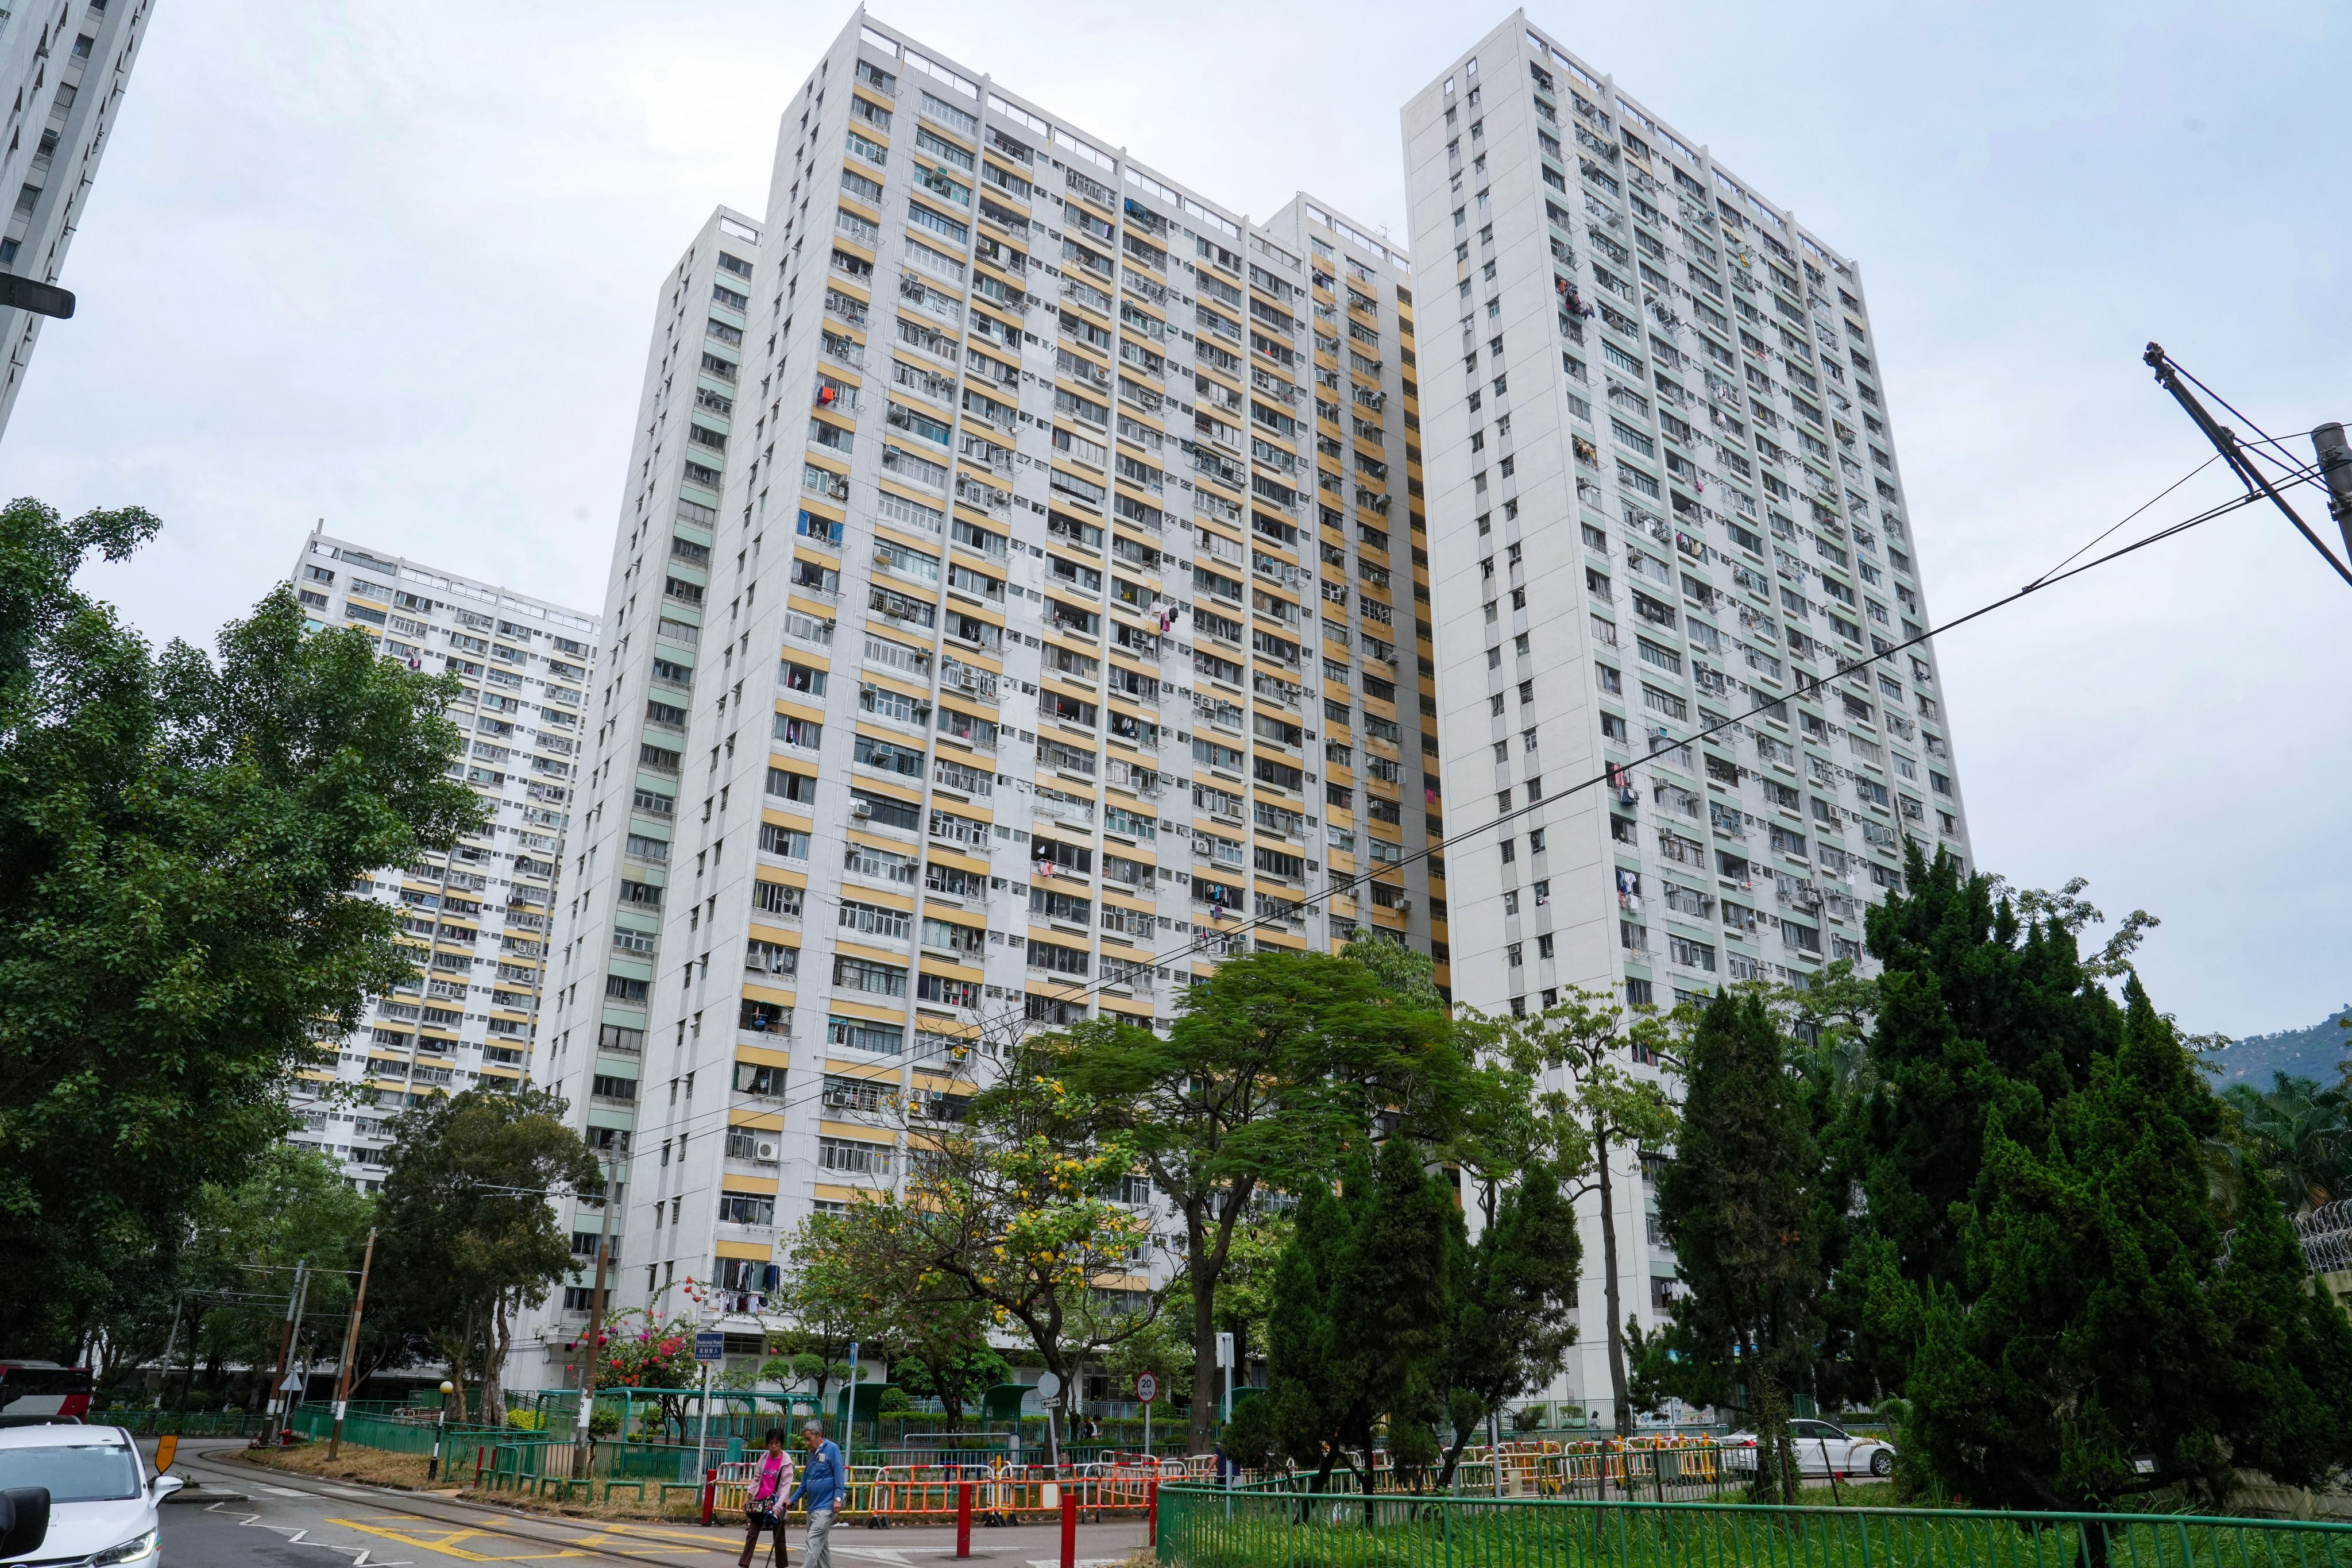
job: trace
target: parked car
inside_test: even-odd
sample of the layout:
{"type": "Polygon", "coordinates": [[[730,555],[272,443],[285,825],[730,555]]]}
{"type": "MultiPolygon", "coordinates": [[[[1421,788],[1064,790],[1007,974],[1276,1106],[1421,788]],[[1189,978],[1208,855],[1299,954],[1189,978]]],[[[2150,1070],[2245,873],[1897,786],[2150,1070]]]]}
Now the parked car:
{"type": "MultiPolygon", "coordinates": [[[[1852,1435],[1829,1421],[1801,1417],[1791,1421],[1791,1439],[1801,1476],[1827,1478],[1833,1473],[1841,1478],[1864,1474],[1882,1479],[1891,1474],[1895,1450],[1893,1445],[1881,1437],[1852,1435]]],[[[1731,1433],[1720,1441],[1727,1449],[1744,1450],[1727,1457],[1731,1468],[1753,1469],[1757,1437],[1751,1431],[1731,1433]]]]}
{"type": "Polygon", "coordinates": [[[150,1473],[130,1435],[118,1427],[64,1423],[0,1428],[0,1489],[45,1488],[50,1496],[47,1540],[38,1547],[42,1561],[89,1564],[93,1568],[160,1568],[158,1504],[184,1484],[177,1478],[150,1473]]]}

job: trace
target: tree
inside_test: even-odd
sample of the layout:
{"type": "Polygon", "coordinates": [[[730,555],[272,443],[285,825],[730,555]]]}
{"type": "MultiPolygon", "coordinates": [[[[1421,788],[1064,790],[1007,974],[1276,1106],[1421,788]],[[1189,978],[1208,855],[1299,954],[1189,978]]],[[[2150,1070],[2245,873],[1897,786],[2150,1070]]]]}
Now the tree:
{"type": "Polygon", "coordinates": [[[2342,1089],[2322,1089],[2315,1081],[2279,1072],[2267,1093],[2243,1082],[2230,1085],[2221,1096],[2238,1119],[2237,1146],[2292,1215],[2301,1215],[2352,1192],[2352,1094],[2342,1089]]]}
{"type": "Polygon", "coordinates": [[[87,559],[121,560],[155,533],[157,521],[135,506],[65,521],[54,509],[23,499],[0,509],[0,1352],[72,1356],[126,1291],[153,1290],[187,1237],[191,1207],[207,1184],[235,1186],[293,1125],[286,1100],[292,1076],[329,1059],[320,1043],[357,1026],[365,997],[408,975],[391,910],[350,891],[367,870],[446,847],[481,818],[471,792],[444,775],[460,743],[442,712],[457,688],[383,658],[357,630],[308,635],[292,591],[281,589],[220,635],[216,660],[177,642],[157,656],[107,607],[71,587],[87,559]]]}
{"type": "Polygon", "coordinates": [[[1349,1159],[1337,1194],[1312,1187],[1301,1197],[1294,1235],[1277,1268],[1269,1326],[1269,1379],[1266,1414],[1244,1430],[1252,1447],[1275,1447],[1316,1473],[1313,1491],[1327,1491],[1335,1468],[1345,1463],[1369,1494],[1374,1479],[1353,1458],[1372,1453],[1377,1431],[1384,1422],[1399,1462],[1423,1463],[1435,1453],[1429,1423],[1444,1411],[1436,1404],[1465,1249],[1462,1217],[1449,1184],[1424,1170],[1422,1150],[1408,1139],[1394,1136],[1383,1142],[1375,1163],[1359,1152],[1349,1159]]]}
{"type": "Polygon", "coordinates": [[[1571,1313],[1581,1268],[1581,1247],[1572,1206],[1553,1167],[1540,1163],[1528,1164],[1504,1191],[1476,1242],[1468,1247],[1460,1280],[1451,1293],[1453,1312],[1443,1373],[1445,1414],[1453,1433],[1437,1485],[1450,1487],[1462,1451],[1481,1425],[1507,1401],[1543,1387],[1557,1374],[1576,1335],[1571,1313]]]}
{"type": "MultiPolygon", "coordinates": [[[[1338,1150],[1386,1118],[1403,1118],[1422,1131],[1452,1113],[1462,1070],[1452,1026],[1429,975],[1428,960],[1387,941],[1352,942],[1343,957],[1265,950],[1233,958],[1188,989],[1183,1010],[1165,1038],[1124,1022],[1098,1019],[1055,1038],[1045,1071],[1069,1085],[1101,1118],[1092,1133],[1128,1147],[1184,1222],[1196,1387],[1215,1383],[1216,1302],[1237,1231],[1265,1188],[1297,1191],[1330,1179],[1338,1150]]],[[[1216,1426],[1205,1402],[1195,1402],[1191,1436],[1196,1450],[1208,1447],[1216,1426]]]]}
{"type": "Polygon", "coordinates": [[[1571,986],[1559,1004],[1530,1017],[1486,1020],[1507,1057],[1538,1071],[1562,1070],[1567,1087],[1538,1095],[1548,1142],[1560,1169],[1586,1181],[1598,1196],[1602,1241],[1606,1347],[1618,1435],[1632,1435],[1634,1405],[1627,1371],[1627,1314],[1622,1299],[1617,1232],[1614,1158],[1623,1148],[1663,1152],[1676,1134],[1676,1111],[1658,1083],[1627,1070],[1635,1054],[1657,1066],[1675,1066],[1667,1020],[1648,1015],[1626,1021],[1625,1012],[1603,994],[1571,986]]]}
{"type": "Polygon", "coordinates": [[[985,1337],[991,1315],[977,1302],[967,1302],[950,1306],[928,1308],[904,1314],[900,1321],[887,1329],[881,1342],[888,1359],[892,1381],[909,1395],[939,1398],[950,1431],[961,1430],[966,1407],[979,1405],[989,1388],[1013,1381],[1011,1363],[985,1337]]]}
{"type": "Polygon", "coordinates": [[[1104,1369],[1118,1388],[1132,1388],[1136,1377],[1148,1372],[1158,1380],[1158,1413],[1161,1434],[1172,1431],[1167,1412],[1192,1399],[1194,1363],[1190,1329],[1192,1320],[1181,1283],[1171,1289],[1167,1304],[1147,1330],[1119,1342],[1105,1353],[1104,1369]]]}
{"type": "Polygon", "coordinates": [[[1910,1340],[1911,1436],[1937,1480],[1981,1505],[2105,1510],[2130,1494],[2186,1484],[2218,1508],[2234,1486],[2236,1467],[2259,1468],[2289,1485],[2324,1486],[2352,1469],[2352,1320],[2315,1290],[2284,1213],[2267,1193],[2252,1193],[2225,1237],[2197,1152],[2219,1121],[2219,1108],[2174,1029],[2129,976],[2121,1041],[2092,1058],[2085,1083],[2040,1117],[2040,1142],[2017,1139],[1997,1108],[1988,1120],[1979,1181],[1957,1229],[1973,1299],[1941,1280],[1910,1281],[1885,1255],[1872,1283],[1872,1309],[1910,1340]]]}
{"type": "Polygon", "coordinates": [[[285,1296],[293,1289],[296,1263],[307,1261],[311,1268],[302,1330],[293,1354],[299,1363],[306,1350],[330,1360],[341,1358],[343,1329],[375,1204],[346,1184],[336,1163],[324,1154],[280,1144],[266,1152],[252,1173],[232,1188],[212,1184],[203,1190],[194,1210],[191,1241],[180,1258],[183,1286],[194,1300],[209,1304],[194,1347],[204,1359],[273,1370],[282,1334],[285,1296]]]}
{"type": "Polygon", "coordinates": [[[618,1309],[604,1319],[598,1342],[589,1352],[593,1389],[659,1390],[649,1405],[665,1432],[674,1426],[683,1438],[689,1428],[684,1390],[698,1385],[701,1370],[695,1354],[696,1321],[684,1316],[665,1319],[656,1308],[618,1309]]]}
{"type": "Polygon", "coordinates": [[[469,1375],[479,1381],[487,1419],[504,1421],[502,1376],[517,1311],[538,1305],[572,1269],[574,1258],[550,1197],[564,1190],[600,1195],[604,1185],[594,1155],[564,1120],[565,1101],[550,1090],[476,1088],[415,1105],[386,1123],[394,1137],[380,1199],[380,1285],[371,1286],[372,1300],[432,1341],[462,1391],[469,1375]]]}
{"type": "Polygon", "coordinates": [[[1658,1179],[1658,1211],[1686,1289],[1645,1371],[1662,1386],[1696,1403],[1745,1408],[1759,1440],[1754,1500],[1793,1502],[1796,1468],[1789,1460],[1789,1412],[1806,1381],[1807,1359],[1819,1336],[1819,1300],[1825,1285],[1822,1238],[1835,1205],[1819,1186],[1823,1173],[1807,1089],[1795,1051],[1758,994],[1714,996],[1684,1042],[1685,1097],[1675,1156],[1658,1179]]]}
{"type": "MultiPolygon", "coordinates": [[[[835,1380],[847,1377],[849,1346],[877,1329],[882,1319],[906,1304],[897,1290],[904,1282],[874,1273],[874,1260],[845,1243],[864,1234],[856,1222],[820,1212],[806,1216],[795,1235],[781,1288],[772,1302],[795,1327],[775,1339],[790,1359],[776,1368],[779,1377],[813,1383],[820,1409],[826,1407],[826,1390],[835,1380]]],[[[951,1311],[950,1305],[925,1297],[928,1310],[951,1311]]]]}
{"type": "Polygon", "coordinates": [[[909,1130],[910,1175],[903,1193],[879,1194],[808,1233],[812,1246],[795,1256],[795,1269],[821,1268],[845,1292],[864,1292],[863,1322],[882,1322],[909,1312],[976,1305],[992,1324],[1011,1322],[1028,1334],[1046,1369],[1060,1378],[1064,1410],[1075,1395],[1081,1365],[1150,1326],[1164,1291],[1129,1284],[1141,1269],[1150,1235],[1148,1217],[1121,1201],[1124,1183],[1139,1163],[1131,1144],[1093,1131],[1108,1121],[1101,1107],[1055,1075],[1069,1055],[1068,1042],[1048,1034],[1008,1040],[998,1081],[974,1098],[961,1123],[925,1124],[909,1130]]]}
{"type": "MultiPolygon", "coordinates": [[[[1988,1119],[1997,1111],[2011,1136],[2032,1148],[2045,1144],[2047,1108],[2084,1083],[2094,1056],[2115,1049],[2122,1022],[2117,1008],[2085,972],[2071,930],[2053,920],[2024,921],[1987,875],[1970,876],[1940,847],[1930,863],[1914,841],[1907,852],[1905,892],[1892,893],[1865,917],[1870,952],[1883,963],[1870,1064],[1875,1080],[1850,1134],[1874,1237],[1893,1250],[1897,1269],[1908,1279],[1967,1286],[1959,1237],[1949,1215],[1975,1192],[1988,1119]]],[[[1897,1384],[1902,1371],[1897,1363],[1882,1368],[1883,1381],[1897,1384]]]]}

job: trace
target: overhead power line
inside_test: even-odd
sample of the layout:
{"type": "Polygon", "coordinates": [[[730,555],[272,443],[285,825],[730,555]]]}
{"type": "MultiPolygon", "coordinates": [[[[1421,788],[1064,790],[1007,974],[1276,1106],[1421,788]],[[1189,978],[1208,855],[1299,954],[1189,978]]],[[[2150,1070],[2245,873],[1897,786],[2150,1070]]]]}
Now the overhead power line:
{"type": "MultiPolygon", "coordinates": [[[[2264,499],[2253,491],[2220,503],[2080,564],[2069,566],[2082,550],[2015,591],[1896,644],[1838,666],[1827,675],[1805,679],[1783,697],[1759,702],[1744,712],[1712,724],[1673,744],[1676,750],[1735,728],[1788,700],[1820,691],[1834,680],[1908,650],[2048,588],[2116,561],[2264,499]]],[[[1446,836],[1441,843],[1296,901],[1301,910],[1359,889],[1414,863],[1609,781],[1609,769],[1470,828],[1446,836]]],[[[1232,943],[1254,931],[1276,924],[1276,917],[1249,917],[1229,929],[1218,929],[1215,942],[1195,942],[1174,952],[1155,956],[1149,967],[1159,968],[1200,957],[1226,956],[1232,943]]],[[[1097,978],[1090,984],[1048,982],[1029,993],[1046,992],[1048,1000],[1071,1004],[1085,1000],[1116,981],[1097,978]]],[[[2203,472],[2218,457],[2189,471],[2099,534],[2086,551],[2203,472]]],[[[724,1106],[670,1125],[681,1136],[725,1123],[738,1107],[724,1106]]],[[[777,1116],[822,1099],[822,1087],[758,1113],[777,1116]]],[[[1011,1008],[980,1022],[981,1036],[1021,1020],[1011,1008]]],[[[1626,766],[1639,766],[1665,749],[1654,746],[1649,755],[1626,766]]]]}

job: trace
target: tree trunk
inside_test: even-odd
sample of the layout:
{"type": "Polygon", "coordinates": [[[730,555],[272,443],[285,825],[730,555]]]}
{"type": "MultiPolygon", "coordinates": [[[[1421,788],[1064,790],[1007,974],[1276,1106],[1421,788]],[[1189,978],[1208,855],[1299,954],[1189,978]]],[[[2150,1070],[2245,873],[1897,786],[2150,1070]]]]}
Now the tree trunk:
{"type": "Polygon", "coordinates": [[[1633,1412],[1630,1406],[1627,1372],[1624,1355],[1619,1261],[1613,1205],[1612,1174],[1610,1164],[1612,1146],[1604,1130],[1595,1129],[1595,1137],[1604,1264],[1604,1300],[1607,1321],[1607,1360],[1612,1386],[1615,1428],[1620,1439],[1630,1438],[1633,1429],[1633,1412]]]}
{"type": "Polygon", "coordinates": [[[1755,1376],[1755,1420],[1757,1434],[1755,1502],[1795,1505],[1799,1500],[1796,1489],[1788,1402],[1774,1374],[1759,1364],[1755,1376]]]}
{"type": "Polygon", "coordinates": [[[1194,1363],[1190,1426],[1191,1452],[1210,1453],[1216,1446],[1222,1392],[1215,1355],[1213,1283],[1206,1280],[1208,1247],[1202,1226],[1188,1214],[1188,1264],[1192,1283],[1192,1303],[1194,1363]]]}
{"type": "Polygon", "coordinates": [[[1445,1453],[1443,1465],[1433,1489],[1442,1494],[1450,1491],[1461,1455],[1466,1447],[1470,1433],[1458,1427],[1454,1434],[1453,1440],[1445,1453]]]}
{"type": "Polygon", "coordinates": [[[486,1424],[503,1427],[506,1420],[506,1408],[502,1384],[503,1369],[511,1347],[511,1320],[506,1302],[502,1298],[494,1303],[488,1338],[485,1347],[482,1384],[482,1414],[486,1424]]]}

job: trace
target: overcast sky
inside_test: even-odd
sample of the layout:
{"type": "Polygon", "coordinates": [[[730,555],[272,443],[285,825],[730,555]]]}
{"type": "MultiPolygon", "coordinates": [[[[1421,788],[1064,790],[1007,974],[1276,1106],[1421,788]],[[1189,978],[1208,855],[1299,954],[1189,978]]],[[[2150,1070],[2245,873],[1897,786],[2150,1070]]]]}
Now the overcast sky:
{"type": "MultiPolygon", "coordinates": [[[[81,313],[47,328],[0,454],[0,485],[72,510],[138,500],[164,519],[163,538],[136,562],[87,577],[151,636],[205,638],[288,570],[311,522],[592,610],[600,604],[656,285],[714,203],[762,215],[778,114],[848,9],[803,4],[161,1],[65,275],[81,313]]],[[[1535,7],[1529,16],[1864,266],[1932,610],[1946,618],[2027,582],[2209,454],[2138,361],[2152,336],[2274,435],[2347,417],[2347,6],[2318,4],[1798,4],[1535,7]]],[[[1980,862],[2028,886],[2084,875],[2103,909],[2158,914],[2141,967],[2158,1003],[2192,1028],[2245,1034],[2309,1024],[2346,999],[2352,872],[2347,866],[2352,595],[2273,512],[2247,510],[1952,634],[1941,647],[1957,752],[1980,862]]],[[[1397,106],[1504,14],[1457,5],[1198,0],[1181,7],[909,3],[875,13],[1234,206],[1265,215],[1300,187],[1403,234],[1397,106]]],[[[2211,472],[2147,521],[2227,493],[2211,472]]],[[[2303,489],[2302,510],[2333,541],[2321,500],[2303,489]]]]}

